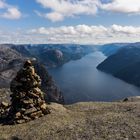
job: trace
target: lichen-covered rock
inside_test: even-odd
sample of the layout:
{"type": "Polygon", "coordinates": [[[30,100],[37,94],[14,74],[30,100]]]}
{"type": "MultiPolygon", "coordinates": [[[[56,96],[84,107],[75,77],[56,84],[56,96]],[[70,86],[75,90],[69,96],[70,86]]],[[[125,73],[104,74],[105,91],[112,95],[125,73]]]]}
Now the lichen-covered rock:
{"type": "MultiPolygon", "coordinates": [[[[50,113],[50,111],[48,108],[46,102],[45,104],[44,94],[40,89],[41,81],[40,77],[35,73],[35,70],[33,66],[32,65],[31,61],[27,60],[24,65],[22,69],[18,72],[16,77],[12,80],[10,88],[12,93],[11,96],[11,103],[10,108],[8,112],[7,120],[12,124],[18,123],[19,124],[38,118],[42,116],[50,113]]],[[[1,106],[2,108],[3,109],[8,107],[9,105],[6,103],[2,102],[1,106]]]]}

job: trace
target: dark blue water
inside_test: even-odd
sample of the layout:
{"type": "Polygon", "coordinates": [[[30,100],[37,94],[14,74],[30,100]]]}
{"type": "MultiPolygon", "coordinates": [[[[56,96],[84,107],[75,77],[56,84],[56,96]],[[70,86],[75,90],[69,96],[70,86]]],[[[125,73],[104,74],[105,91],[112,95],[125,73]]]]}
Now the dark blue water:
{"type": "Polygon", "coordinates": [[[66,103],[73,103],[81,101],[112,101],[121,99],[130,96],[140,95],[140,89],[123,81],[116,78],[108,74],[102,72],[96,69],[96,66],[103,61],[106,57],[103,53],[99,52],[95,52],[93,53],[88,55],[79,60],[73,61],[71,61],[67,63],[61,67],[57,68],[49,69],[50,74],[53,76],[57,84],[63,92],[64,97],[66,103]]]}

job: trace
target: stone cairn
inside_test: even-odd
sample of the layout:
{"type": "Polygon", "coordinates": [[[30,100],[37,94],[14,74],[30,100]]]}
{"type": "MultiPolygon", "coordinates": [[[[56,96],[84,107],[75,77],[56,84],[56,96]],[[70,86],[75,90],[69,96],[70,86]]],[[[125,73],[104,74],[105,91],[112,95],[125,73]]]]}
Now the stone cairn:
{"type": "Polygon", "coordinates": [[[45,104],[44,96],[43,92],[40,90],[41,80],[39,76],[35,73],[35,70],[30,60],[27,60],[24,65],[22,69],[18,72],[16,77],[15,77],[11,83],[10,88],[12,93],[11,96],[11,102],[10,109],[8,114],[8,118],[9,118],[11,124],[22,123],[29,122],[27,121],[33,120],[40,117],[50,113],[50,111],[48,108],[46,102],[45,104]]]}

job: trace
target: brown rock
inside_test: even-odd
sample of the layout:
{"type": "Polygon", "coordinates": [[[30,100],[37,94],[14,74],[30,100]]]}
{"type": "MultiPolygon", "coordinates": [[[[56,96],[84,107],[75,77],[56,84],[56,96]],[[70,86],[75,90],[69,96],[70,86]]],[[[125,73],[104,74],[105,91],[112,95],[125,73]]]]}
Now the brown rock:
{"type": "Polygon", "coordinates": [[[33,108],[27,109],[26,110],[24,114],[25,115],[27,115],[37,111],[37,110],[34,106],[33,108]]]}
{"type": "Polygon", "coordinates": [[[31,118],[34,119],[41,117],[43,115],[42,112],[43,111],[39,111],[35,112],[31,114],[30,115],[31,118]]]}
{"type": "Polygon", "coordinates": [[[44,115],[50,114],[51,112],[49,108],[47,108],[47,109],[42,111],[44,115]]]}
{"type": "Polygon", "coordinates": [[[16,113],[16,118],[20,118],[21,117],[21,113],[19,112],[16,113]]]}
{"type": "Polygon", "coordinates": [[[25,121],[30,121],[32,119],[30,117],[24,116],[23,115],[23,119],[27,120],[25,121]]]}
{"type": "Polygon", "coordinates": [[[43,103],[40,108],[43,110],[46,110],[47,108],[47,104],[45,103],[43,103]]]}
{"type": "Polygon", "coordinates": [[[34,106],[34,104],[29,104],[29,108],[33,108],[34,106]]]}
{"type": "Polygon", "coordinates": [[[39,107],[45,102],[41,99],[39,98],[38,97],[37,102],[39,106],[39,107]]]}
{"type": "Polygon", "coordinates": [[[29,100],[23,100],[22,102],[25,104],[32,104],[33,102],[33,100],[31,99],[29,100]]]}
{"type": "Polygon", "coordinates": [[[37,87],[33,89],[33,92],[36,93],[40,93],[42,91],[37,87]]]}
{"type": "Polygon", "coordinates": [[[32,92],[28,95],[31,97],[35,98],[39,98],[40,97],[36,94],[32,92]]]}
{"type": "Polygon", "coordinates": [[[9,106],[9,104],[5,102],[3,102],[2,101],[1,106],[5,108],[9,106]]]}
{"type": "Polygon", "coordinates": [[[21,112],[25,112],[27,110],[25,108],[21,108],[20,110],[21,112]]]}
{"type": "Polygon", "coordinates": [[[21,124],[26,122],[26,120],[22,119],[18,120],[16,120],[16,123],[21,124]]]}
{"type": "Polygon", "coordinates": [[[35,71],[33,66],[29,66],[31,67],[28,67],[27,71],[28,69],[28,73],[29,71],[31,75],[35,75],[35,71]]]}
{"type": "Polygon", "coordinates": [[[32,66],[32,62],[29,60],[27,60],[24,65],[24,69],[25,68],[29,66],[32,66]]]}

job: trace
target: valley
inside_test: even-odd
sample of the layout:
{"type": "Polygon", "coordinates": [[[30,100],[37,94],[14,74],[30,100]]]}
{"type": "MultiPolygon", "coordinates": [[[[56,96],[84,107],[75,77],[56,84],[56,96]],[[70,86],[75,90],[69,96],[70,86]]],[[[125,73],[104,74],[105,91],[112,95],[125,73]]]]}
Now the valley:
{"type": "Polygon", "coordinates": [[[3,90],[10,93],[8,89],[10,82],[22,65],[26,59],[32,59],[37,72],[40,76],[42,80],[42,84],[41,86],[43,91],[48,94],[47,101],[69,104],[82,101],[112,101],[119,100],[126,97],[140,95],[140,88],[132,85],[139,86],[139,78],[140,80],[139,71],[139,61],[140,59],[138,54],[140,50],[139,43],[115,43],[113,44],[109,44],[93,46],[89,45],[70,45],[63,44],[53,45],[49,44],[37,45],[0,45],[0,58],[1,63],[0,70],[0,87],[5,89],[3,90]]]}

